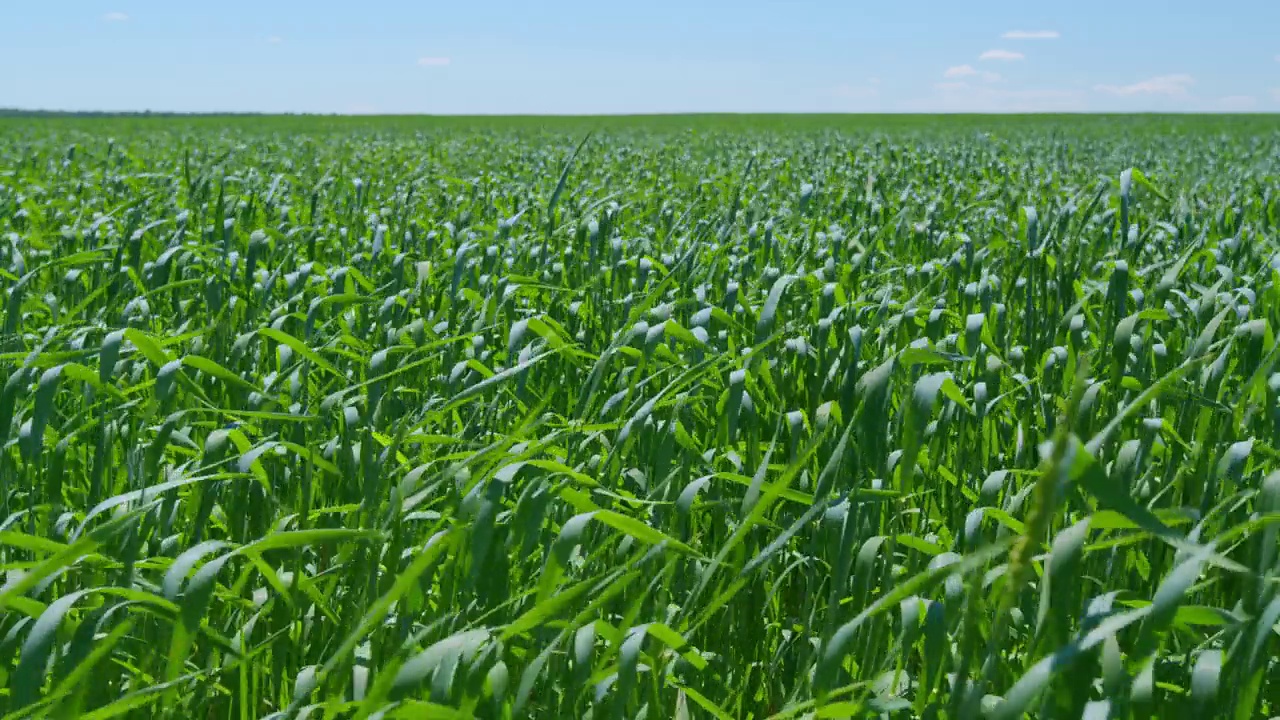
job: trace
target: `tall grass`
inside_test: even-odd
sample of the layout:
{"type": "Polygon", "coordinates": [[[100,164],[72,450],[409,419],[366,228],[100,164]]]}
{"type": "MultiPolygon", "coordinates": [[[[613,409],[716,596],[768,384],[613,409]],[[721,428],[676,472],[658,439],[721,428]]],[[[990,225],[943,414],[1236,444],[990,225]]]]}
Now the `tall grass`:
{"type": "Polygon", "coordinates": [[[952,126],[788,130],[777,121],[684,131],[671,122],[605,124],[592,136],[527,124],[417,127],[404,120],[335,127],[306,119],[252,126],[171,119],[110,123],[8,122],[0,139],[0,269],[6,291],[0,361],[0,716],[53,718],[554,717],[629,718],[1254,718],[1280,713],[1277,571],[1280,510],[1280,232],[1280,136],[1258,124],[1166,135],[1127,119],[1074,134],[1057,121],[967,119],[952,126]]]}

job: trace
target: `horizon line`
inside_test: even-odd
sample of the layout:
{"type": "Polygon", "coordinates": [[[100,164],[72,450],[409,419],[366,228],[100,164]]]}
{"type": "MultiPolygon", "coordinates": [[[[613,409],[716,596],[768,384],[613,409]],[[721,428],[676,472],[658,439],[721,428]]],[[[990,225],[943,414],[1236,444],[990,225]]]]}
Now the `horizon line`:
{"type": "Polygon", "coordinates": [[[154,117],[303,117],[326,118],[418,118],[430,119],[471,118],[552,118],[561,119],[738,116],[815,117],[876,117],[883,116],[906,117],[951,116],[959,117],[1116,116],[1196,116],[1219,117],[1250,116],[1280,116],[1280,111],[1251,110],[1245,111],[1166,110],[1103,111],[1064,110],[1046,111],[898,111],[886,110],[870,112],[792,111],[651,111],[584,113],[534,113],[522,112],[500,113],[441,113],[419,112],[357,113],[343,112],[265,111],[222,110],[212,111],[134,110],[72,110],[41,108],[36,109],[0,107],[0,117],[41,116],[154,117]]]}

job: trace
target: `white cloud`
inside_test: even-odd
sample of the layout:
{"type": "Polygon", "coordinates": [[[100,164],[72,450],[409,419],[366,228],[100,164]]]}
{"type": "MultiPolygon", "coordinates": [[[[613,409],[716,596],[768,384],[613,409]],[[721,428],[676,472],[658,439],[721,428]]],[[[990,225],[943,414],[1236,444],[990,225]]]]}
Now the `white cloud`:
{"type": "Polygon", "coordinates": [[[1280,102],[1280,87],[1270,89],[1270,93],[1275,101],[1280,102]]]}
{"type": "Polygon", "coordinates": [[[846,97],[846,99],[864,100],[870,97],[876,97],[880,92],[873,87],[863,87],[856,85],[836,85],[836,97],[846,97]]]}
{"type": "Polygon", "coordinates": [[[883,110],[879,78],[872,77],[860,82],[856,81],[840,84],[830,88],[828,97],[818,100],[817,110],[827,112],[871,112],[883,110]]]}
{"type": "Polygon", "coordinates": [[[936,95],[917,103],[920,111],[945,112],[1073,112],[1087,109],[1084,94],[1078,91],[1055,89],[1008,89],[1000,86],[976,85],[961,81],[935,84],[936,95]]]}
{"type": "Polygon", "coordinates": [[[418,65],[424,67],[439,67],[448,66],[452,63],[450,57],[436,56],[425,56],[419,58],[417,62],[418,65]]]}
{"type": "Polygon", "coordinates": [[[1231,95],[1218,98],[1215,103],[1215,107],[1219,110],[1230,112],[1243,112],[1251,110],[1257,106],[1257,97],[1250,95],[1231,95]]]}
{"type": "Polygon", "coordinates": [[[1121,85],[1100,84],[1093,87],[1096,91],[1106,94],[1118,96],[1151,95],[1163,95],[1173,97],[1186,97],[1189,93],[1189,88],[1195,81],[1193,77],[1187,74],[1172,74],[1152,78],[1128,85],[1121,85]]]}
{"type": "Polygon", "coordinates": [[[1001,76],[997,73],[986,71],[979,71],[970,65],[966,64],[948,68],[943,74],[944,78],[953,78],[979,77],[986,82],[997,82],[1001,80],[1001,76]]]}
{"type": "Polygon", "coordinates": [[[982,53],[979,57],[980,60],[988,60],[1011,61],[1021,60],[1025,58],[1023,53],[998,49],[993,49],[982,53]]]}
{"type": "Polygon", "coordinates": [[[277,45],[282,44],[285,40],[280,36],[274,35],[268,37],[267,40],[268,43],[277,45]]]}
{"type": "Polygon", "coordinates": [[[1040,30],[1036,31],[1018,30],[1010,30],[1001,36],[1006,39],[1059,39],[1060,33],[1054,30],[1040,30]]]}
{"type": "Polygon", "coordinates": [[[123,22],[128,20],[129,16],[122,12],[115,11],[106,13],[103,17],[103,20],[110,22],[123,22]]]}
{"type": "Polygon", "coordinates": [[[857,100],[866,100],[878,98],[879,90],[873,82],[867,85],[843,84],[836,86],[833,91],[835,96],[842,99],[857,100]]]}

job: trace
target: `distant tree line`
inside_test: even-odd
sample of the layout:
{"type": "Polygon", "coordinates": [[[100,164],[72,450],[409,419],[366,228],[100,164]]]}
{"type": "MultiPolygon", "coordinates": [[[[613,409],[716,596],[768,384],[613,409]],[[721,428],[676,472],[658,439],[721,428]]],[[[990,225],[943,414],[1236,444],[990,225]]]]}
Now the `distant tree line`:
{"type": "MultiPolygon", "coordinates": [[[[121,118],[144,117],[215,117],[240,116],[251,117],[268,115],[267,113],[245,112],[156,112],[148,110],[140,111],[73,111],[7,108],[0,107],[0,117],[54,118],[58,117],[75,118],[121,118]]],[[[270,115],[302,115],[295,113],[270,113],[270,115]]]]}

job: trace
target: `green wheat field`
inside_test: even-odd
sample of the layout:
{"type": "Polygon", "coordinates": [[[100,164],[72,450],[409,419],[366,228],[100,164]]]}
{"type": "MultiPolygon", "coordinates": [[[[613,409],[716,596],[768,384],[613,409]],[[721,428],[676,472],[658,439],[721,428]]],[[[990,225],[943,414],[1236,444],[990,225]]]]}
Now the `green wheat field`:
{"type": "Polygon", "coordinates": [[[26,117],[0,119],[0,635],[0,718],[325,718],[915,718],[946,719],[1267,718],[1280,713],[1280,122],[1273,116],[675,116],[618,118],[26,117]]]}

